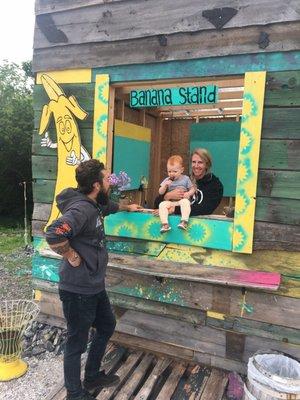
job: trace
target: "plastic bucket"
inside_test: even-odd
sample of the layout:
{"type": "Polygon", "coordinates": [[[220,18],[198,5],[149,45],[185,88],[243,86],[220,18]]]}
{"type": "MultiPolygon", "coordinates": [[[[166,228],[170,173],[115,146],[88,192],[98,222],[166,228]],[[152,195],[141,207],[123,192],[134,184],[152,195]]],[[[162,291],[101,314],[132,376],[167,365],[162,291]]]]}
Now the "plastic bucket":
{"type": "Polygon", "coordinates": [[[257,354],[250,358],[248,364],[248,376],[247,385],[244,386],[245,391],[244,400],[300,400],[300,363],[297,361],[281,353],[273,352],[262,354],[257,354]]]}

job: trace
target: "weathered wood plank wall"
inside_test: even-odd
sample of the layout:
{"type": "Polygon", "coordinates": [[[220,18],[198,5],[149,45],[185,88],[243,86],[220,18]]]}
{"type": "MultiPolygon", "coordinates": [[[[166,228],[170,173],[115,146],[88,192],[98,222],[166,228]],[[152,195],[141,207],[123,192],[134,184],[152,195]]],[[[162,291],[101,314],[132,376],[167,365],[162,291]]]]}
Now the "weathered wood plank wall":
{"type": "Polygon", "coordinates": [[[36,23],[34,41],[33,67],[35,71],[87,67],[94,67],[190,59],[236,54],[245,54],[295,50],[300,48],[300,14],[298,1],[294,0],[284,3],[279,0],[231,1],[221,0],[202,3],[197,0],[114,0],[107,1],[99,0],[77,1],[64,0],[60,2],[56,0],[49,1],[37,0],[36,5],[36,23]]]}
{"type": "Polygon", "coordinates": [[[40,12],[37,16],[35,34],[35,48],[42,48],[67,43],[66,45],[123,40],[160,35],[166,35],[183,32],[189,33],[204,30],[214,30],[217,24],[226,22],[224,29],[299,21],[299,5],[297,0],[292,0],[285,4],[281,0],[267,1],[257,1],[241,0],[228,10],[228,0],[213,2],[212,6],[208,3],[201,3],[197,0],[130,0],[119,2],[103,3],[86,6],[86,2],[82,1],[82,8],[74,8],[52,12],[51,19],[49,17],[49,12],[44,14],[40,12]],[[227,7],[227,13],[220,12],[220,18],[217,16],[205,17],[205,13],[216,7],[227,7]],[[54,28],[62,31],[66,37],[66,41],[59,41],[54,32],[54,28]],[[53,26],[51,34],[49,28],[52,21],[53,26]]]}
{"type": "Polygon", "coordinates": [[[110,42],[99,42],[39,48],[34,50],[33,66],[35,71],[73,68],[75,62],[82,67],[93,67],[136,63],[141,64],[154,62],[190,59],[203,57],[226,56],[233,53],[244,54],[283,51],[289,51],[299,47],[300,24],[297,22],[284,25],[277,24],[262,28],[263,32],[270,37],[270,42],[267,48],[263,49],[259,47],[259,39],[262,31],[261,27],[246,27],[242,31],[235,29],[212,32],[208,31],[184,34],[174,34],[167,37],[163,46],[161,44],[161,36],[155,36],[124,41],[110,42]],[[79,54],[80,65],[76,60],[79,54]]]}

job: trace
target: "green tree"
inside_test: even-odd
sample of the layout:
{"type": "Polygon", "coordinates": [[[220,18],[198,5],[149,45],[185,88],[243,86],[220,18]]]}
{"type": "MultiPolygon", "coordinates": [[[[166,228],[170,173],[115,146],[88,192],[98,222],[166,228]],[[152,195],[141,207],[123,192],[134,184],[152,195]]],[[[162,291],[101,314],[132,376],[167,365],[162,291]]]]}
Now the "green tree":
{"type": "Polygon", "coordinates": [[[31,183],[32,179],[31,170],[31,144],[34,126],[33,103],[32,89],[33,83],[30,73],[30,62],[23,63],[23,67],[16,64],[5,61],[0,64],[0,194],[0,215],[15,217],[23,216],[24,206],[23,191],[22,182],[27,182],[28,188],[29,212],[32,210],[32,198],[31,183]]]}

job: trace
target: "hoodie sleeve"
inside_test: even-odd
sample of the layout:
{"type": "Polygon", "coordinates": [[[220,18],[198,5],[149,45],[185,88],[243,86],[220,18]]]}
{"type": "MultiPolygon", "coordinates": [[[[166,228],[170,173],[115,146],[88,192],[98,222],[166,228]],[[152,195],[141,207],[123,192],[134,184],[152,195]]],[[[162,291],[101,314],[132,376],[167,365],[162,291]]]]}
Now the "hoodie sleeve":
{"type": "Polygon", "coordinates": [[[70,209],[62,216],[53,222],[47,227],[46,232],[46,240],[49,245],[59,243],[71,239],[79,234],[85,227],[87,223],[87,217],[85,213],[81,210],[76,209],[70,209]]]}
{"type": "Polygon", "coordinates": [[[223,195],[223,186],[219,179],[216,179],[213,181],[202,190],[198,189],[197,194],[196,200],[191,206],[191,216],[204,215],[209,215],[213,213],[220,203],[222,199],[223,195]]]}
{"type": "Polygon", "coordinates": [[[103,217],[110,215],[108,214],[113,214],[119,211],[119,204],[110,200],[109,200],[107,204],[104,206],[102,206],[102,209],[103,217]]]}

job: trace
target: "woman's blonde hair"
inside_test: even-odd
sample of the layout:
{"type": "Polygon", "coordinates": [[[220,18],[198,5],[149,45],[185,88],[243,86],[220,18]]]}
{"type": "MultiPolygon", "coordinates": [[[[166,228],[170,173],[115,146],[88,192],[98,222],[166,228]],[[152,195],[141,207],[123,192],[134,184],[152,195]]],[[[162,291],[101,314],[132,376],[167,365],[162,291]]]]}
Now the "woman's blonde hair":
{"type": "MultiPolygon", "coordinates": [[[[206,163],[207,171],[208,172],[209,172],[212,166],[212,158],[208,150],[204,148],[196,148],[192,151],[190,159],[191,162],[192,160],[193,155],[197,155],[206,163]]],[[[195,179],[194,176],[193,171],[191,171],[191,178],[195,179]]]]}

